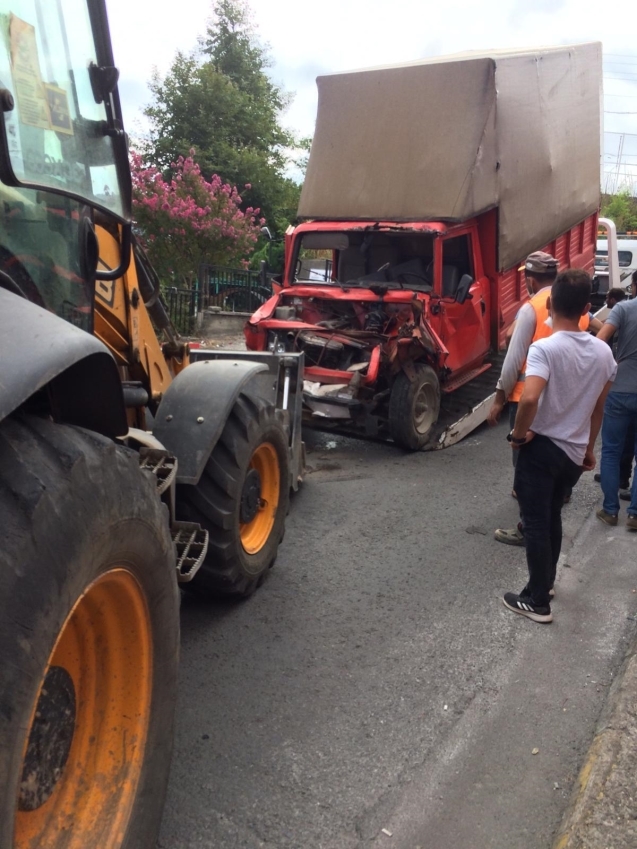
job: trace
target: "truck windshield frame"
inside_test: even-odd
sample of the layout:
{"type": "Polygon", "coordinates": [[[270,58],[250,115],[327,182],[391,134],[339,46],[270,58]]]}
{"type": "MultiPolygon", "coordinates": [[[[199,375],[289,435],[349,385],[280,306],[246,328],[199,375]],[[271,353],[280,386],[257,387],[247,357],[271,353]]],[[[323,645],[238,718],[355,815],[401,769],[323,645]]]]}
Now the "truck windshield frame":
{"type": "Polygon", "coordinates": [[[0,179],[7,185],[56,193],[98,209],[124,223],[131,220],[131,184],[126,137],[122,128],[121,109],[109,32],[105,0],[9,0],[7,12],[0,15],[0,24],[4,37],[0,46],[0,83],[3,105],[0,127],[0,179]]]}
{"type": "Polygon", "coordinates": [[[433,290],[433,254],[434,234],[418,230],[384,228],[380,229],[362,228],[358,230],[344,231],[338,235],[348,234],[349,245],[345,250],[305,248],[303,241],[306,236],[330,236],[319,231],[304,231],[297,236],[294,242],[289,285],[364,289],[372,285],[382,285],[389,289],[404,289],[417,291],[426,294],[433,290]],[[430,243],[430,252],[425,256],[418,250],[408,246],[408,241],[418,240],[421,244],[430,243]]]}

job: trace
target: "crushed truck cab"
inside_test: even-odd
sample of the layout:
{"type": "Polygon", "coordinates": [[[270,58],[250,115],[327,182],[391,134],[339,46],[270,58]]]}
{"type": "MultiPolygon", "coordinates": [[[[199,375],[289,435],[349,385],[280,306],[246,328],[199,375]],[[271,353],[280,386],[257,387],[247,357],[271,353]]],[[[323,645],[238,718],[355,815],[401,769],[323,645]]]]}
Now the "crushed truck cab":
{"type": "Polygon", "coordinates": [[[545,250],[557,258],[561,268],[572,266],[593,270],[599,199],[599,136],[589,128],[599,124],[600,44],[585,44],[563,48],[462,55],[392,67],[320,77],[317,125],[299,208],[300,217],[308,219],[286,234],[285,267],[274,296],[249,319],[244,333],[250,350],[305,354],[303,397],[306,422],[392,439],[407,450],[450,445],[449,431],[465,415],[474,427],[486,418],[486,399],[494,391],[507,331],[528,294],[520,263],[533,250],[545,250]]]}

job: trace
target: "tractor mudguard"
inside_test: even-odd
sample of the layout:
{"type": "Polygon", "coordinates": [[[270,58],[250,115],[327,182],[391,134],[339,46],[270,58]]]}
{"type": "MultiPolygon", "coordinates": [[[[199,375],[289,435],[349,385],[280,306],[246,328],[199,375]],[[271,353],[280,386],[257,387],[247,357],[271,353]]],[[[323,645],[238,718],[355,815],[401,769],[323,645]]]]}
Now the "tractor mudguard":
{"type": "MultiPolygon", "coordinates": [[[[207,461],[223,430],[229,415],[241,391],[249,383],[253,383],[256,376],[263,377],[269,384],[273,384],[267,365],[249,360],[206,360],[193,363],[178,375],[165,392],[154,419],[153,434],[178,461],[177,483],[197,485],[207,461]]],[[[257,395],[263,398],[265,386],[253,388],[257,395]]]]}
{"type": "Polygon", "coordinates": [[[52,313],[13,293],[0,288],[0,422],[42,388],[49,387],[53,420],[83,427],[111,438],[126,435],[128,428],[120,378],[114,358],[103,343],[91,335],[52,313]]]}

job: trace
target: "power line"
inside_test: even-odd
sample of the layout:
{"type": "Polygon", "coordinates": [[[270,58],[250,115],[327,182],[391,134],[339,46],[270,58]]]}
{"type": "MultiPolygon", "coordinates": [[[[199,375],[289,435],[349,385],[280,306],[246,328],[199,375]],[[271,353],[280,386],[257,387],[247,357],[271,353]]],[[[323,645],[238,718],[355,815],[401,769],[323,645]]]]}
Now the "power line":
{"type": "Polygon", "coordinates": [[[604,177],[626,177],[634,182],[637,182],[637,175],[632,171],[603,171],[604,177]]]}

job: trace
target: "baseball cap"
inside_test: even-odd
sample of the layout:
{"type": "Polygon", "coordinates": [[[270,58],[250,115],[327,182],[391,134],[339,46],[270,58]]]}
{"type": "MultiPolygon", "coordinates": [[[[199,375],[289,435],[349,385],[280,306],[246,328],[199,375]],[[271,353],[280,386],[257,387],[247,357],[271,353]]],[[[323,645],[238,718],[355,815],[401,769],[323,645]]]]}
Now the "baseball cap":
{"type": "Polygon", "coordinates": [[[529,273],[545,274],[557,270],[558,264],[557,260],[548,253],[541,251],[537,251],[528,255],[523,265],[517,270],[521,271],[523,270],[529,273]]]}

